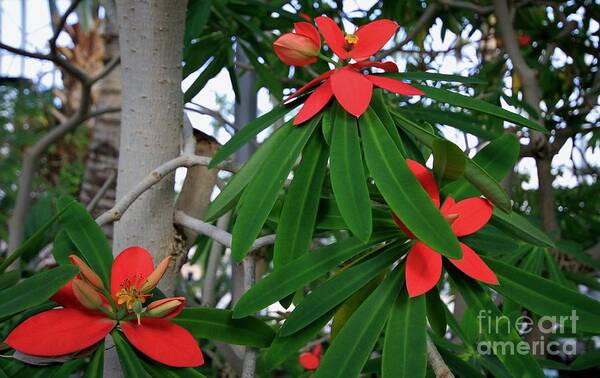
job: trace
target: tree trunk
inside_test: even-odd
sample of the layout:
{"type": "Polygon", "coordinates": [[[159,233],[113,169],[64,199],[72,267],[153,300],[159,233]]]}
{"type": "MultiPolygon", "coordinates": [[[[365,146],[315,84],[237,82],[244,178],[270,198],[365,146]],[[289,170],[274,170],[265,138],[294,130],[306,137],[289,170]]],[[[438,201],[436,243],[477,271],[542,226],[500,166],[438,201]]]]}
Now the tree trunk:
{"type": "MultiPolygon", "coordinates": [[[[86,163],[83,181],[80,193],[80,201],[85,204],[89,204],[102,187],[117,170],[120,132],[120,113],[108,113],[96,119],[91,131],[89,151],[86,163]]],[[[101,109],[111,107],[121,107],[121,67],[117,66],[104,80],[97,84],[97,107],[101,109]]],[[[102,2],[107,15],[104,20],[105,63],[119,55],[119,46],[115,4],[112,0],[102,2]]],[[[113,207],[115,200],[116,181],[114,180],[92,211],[92,215],[96,217],[113,207]]],[[[112,223],[107,223],[103,229],[108,238],[112,240],[113,228],[112,223]]]]}
{"type": "MultiPolygon", "coordinates": [[[[117,5],[123,86],[123,103],[121,117],[121,130],[117,185],[117,199],[122,197],[156,166],[177,156],[179,152],[180,131],[183,120],[183,99],[180,85],[181,81],[182,44],[185,24],[186,0],[169,1],[157,0],[119,0],[117,5]]],[[[167,255],[176,254],[180,246],[176,241],[172,218],[175,198],[174,185],[174,176],[171,174],[138,198],[115,225],[113,251],[115,255],[128,246],[137,245],[145,247],[152,253],[155,263],[167,255]]],[[[119,367],[114,355],[106,355],[105,376],[120,376],[119,367]]],[[[173,287],[158,286],[168,295],[173,291],[173,287]]],[[[166,274],[173,276],[178,273],[171,269],[166,274]]]]}

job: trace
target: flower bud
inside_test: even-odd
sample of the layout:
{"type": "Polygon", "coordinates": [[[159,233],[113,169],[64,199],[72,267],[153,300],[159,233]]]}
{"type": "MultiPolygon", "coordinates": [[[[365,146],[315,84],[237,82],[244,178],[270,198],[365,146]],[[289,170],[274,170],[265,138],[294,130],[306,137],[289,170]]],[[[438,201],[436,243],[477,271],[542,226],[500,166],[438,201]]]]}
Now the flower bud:
{"type": "Polygon", "coordinates": [[[281,60],[286,64],[296,66],[303,66],[317,62],[316,56],[320,53],[321,44],[320,35],[314,26],[307,22],[294,23],[295,32],[291,33],[286,33],[279,37],[273,44],[274,51],[281,60]]]}
{"type": "Polygon", "coordinates": [[[73,279],[72,286],[73,292],[78,301],[86,308],[94,310],[102,307],[102,299],[94,287],[93,287],[84,281],[80,279],[73,279]]]}
{"type": "Polygon", "coordinates": [[[185,302],[185,297],[173,297],[171,298],[167,298],[155,301],[148,305],[146,311],[146,315],[150,317],[161,318],[172,318],[178,315],[183,309],[185,302]]]}
{"type": "Polygon", "coordinates": [[[69,257],[72,264],[77,266],[80,271],[80,276],[92,285],[99,289],[103,289],[103,283],[99,276],[81,259],[76,255],[70,255],[69,257]]]}
{"type": "Polygon", "coordinates": [[[168,256],[163,259],[152,273],[147,277],[146,281],[141,288],[141,292],[145,294],[151,292],[155,288],[167,269],[170,261],[171,256],[168,256]]]}

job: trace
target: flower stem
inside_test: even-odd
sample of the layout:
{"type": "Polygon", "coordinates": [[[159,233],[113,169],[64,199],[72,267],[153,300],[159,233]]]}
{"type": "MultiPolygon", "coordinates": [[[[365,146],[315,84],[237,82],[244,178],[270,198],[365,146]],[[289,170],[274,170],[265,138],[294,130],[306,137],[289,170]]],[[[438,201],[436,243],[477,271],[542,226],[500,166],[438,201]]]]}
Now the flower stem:
{"type": "Polygon", "coordinates": [[[332,58],[325,55],[319,52],[317,56],[319,58],[327,62],[332,64],[337,67],[341,67],[341,65],[340,63],[333,60],[332,58]]]}

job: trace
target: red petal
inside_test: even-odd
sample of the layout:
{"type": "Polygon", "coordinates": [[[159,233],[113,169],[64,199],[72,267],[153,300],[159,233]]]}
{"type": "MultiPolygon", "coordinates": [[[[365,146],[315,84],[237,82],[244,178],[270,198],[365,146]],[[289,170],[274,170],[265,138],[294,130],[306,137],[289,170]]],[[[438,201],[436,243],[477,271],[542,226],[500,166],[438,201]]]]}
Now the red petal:
{"type": "Polygon", "coordinates": [[[321,46],[321,39],[320,35],[318,31],[311,23],[307,22],[298,22],[294,24],[295,33],[300,35],[305,36],[312,40],[315,45],[317,45],[319,50],[321,46]]]}
{"type": "Polygon", "coordinates": [[[320,83],[322,81],[330,77],[335,71],[336,70],[331,70],[322,74],[311,80],[306,84],[297,90],[291,95],[286,98],[284,102],[286,103],[313,87],[320,83]]]}
{"type": "Polygon", "coordinates": [[[453,206],[454,206],[456,202],[452,196],[448,196],[441,207],[440,210],[442,213],[443,214],[447,214],[449,209],[453,206]]]}
{"type": "Polygon", "coordinates": [[[417,162],[413,160],[407,159],[406,161],[410,169],[420,183],[431,198],[436,206],[439,207],[440,203],[439,196],[439,190],[434,178],[430,171],[425,167],[417,162]]]}
{"type": "Polygon", "coordinates": [[[304,369],[309,370],[316,370],[319,366],[319,362],[320,364],[319,358],[313,354],[309,352],[303,352],[299,357],[299,362],[304,369]]]}
{"type": "Polygon", "coordinates": [[[20,352],[37,356],[55,356],[73,353],[89,347],[101,340],[110,332],[116,322],[99,313],[85,311],[73,308],[67,309],[58,309],[46,311],[29,318],[14,329],[6,339],[6,343],[20,352]]]}
{"type": "Polygon", "coordinates": [[[394,34],[398,28],[398,25],[393,21],[386,19],[380,19],[382,20],[377,20],[360,27],[355,34],[358,38],[358,41],[349,54],[354,60],[363,60],[373,55],[381,49],[390,39],[394,34]]]}
{"type": "Polygon", "coordinates": [[[305,102],[299,112],[296,116],[293,123],[294,125],[298,125],[309,120],[321,110],[322,110],[332,97],[333,93],[331,88],[330,81],[326,81],[311,94],[305,102]]]}
{"type": "Polygon", "coordinates": [[[163,319],[145,318],[141,318],[141,325],[137,325],[137,321],[129,321],[121,322],[121,326],[124,333],[127,338],[134,347],[147,356],[152,359],[166,365],[176,367],[196,367],[202,365],[204,362],[202,353],[195,339],[187,330],[180,326],[163,319]]]}
{"type": "Polygon", "coordinates": [[[53,301],[64,307],[75,308],[82,308],[82,306],[78,300],[75,296],[72,289],[72,284],[73,280],[71,280],[49,299],[53,301]]]}
{"type": "Polygon", "coordinates": [[[387,72],[397,72],[399,71],[397,65],[393,62],[389,61],[385,62],[371,61],[360,61],[350,65],[358,69],[360,69],[369,67],[373,67],[382,69],[387,72]]]}
{"type": "Polygon", "coordinates": [[[343,60],[348,58],[348,52],[344,49],[345,43],[344,33],[332,19],[325,16],[320,16],[314,19],[317,25],[327,44],[330,48],[339,58],[343,60]]]}
{"type": "Polygon", "coordinates": [[[397,216],[396,214],[392,212],[392,217],[395,222],[403,232],[409,239],[415,239],[415,237],[414,235],[404,224],[397,216]]]}
{"type": "Polygon", "coordinates": [[[366,80],[363,74],[358,72],[351,68],[343,68],[336,71],[331,78],[331,86],[334,94],[337,100],[344,109],[351,114],[357,117],[363,114],[368,107],[371,100],[372,92],[372,83],[368,80],[366,80]]]}
{"type": "Polygon", "coordinates": [[[116,257],[112,265],[111,276],[111,292],[114,297],[116,292],[120,290],[122,285],[128,280],[133,285],[140,287],[145,281],[148,275],[152,274],[154,267],[151,254],[143,248],[138,246],[134,246],[125,249],[116,257]]]}
{"type": "Polygon", "coordinates": [[[463,254],[461,260],[453,259],[449,259],[457,268],[467,275],[477,280],[490,284],[498,284],[497,276],[494,273],[477,254],[477,253],[465,244],[460,242],[461,249],[463,254]]]}
{"type": "Polygon", "coordinates": [[[407,96],[418,95],[423,95],[424,93],[420,90],[413,87],[407,84],[397,80],[383,76],[375,75],[367,75],[367,79],[368,79],[376,86],[384,89],[391,92],[407,96]]]}
{"type": "Polygon", "coordinates": [[[425,293],[434,287],[440,279],[442,270],[442,259],[441,255],[418,240],[408,253],[406,265],[406,279],[407,289],[410,297],[414,297],[425,293]]]}
{"type": "Polygon", "coordinates": [[[452,206],[448,206],[442,213],[445,215],[454,214],[458,214],[458,217],[454,221],[451,228],[457,236],[464,236],[476,232],[486,225],[492,215],[493,208],[490,202],[483,198],[473,197],[457,202],[452,206]]]}

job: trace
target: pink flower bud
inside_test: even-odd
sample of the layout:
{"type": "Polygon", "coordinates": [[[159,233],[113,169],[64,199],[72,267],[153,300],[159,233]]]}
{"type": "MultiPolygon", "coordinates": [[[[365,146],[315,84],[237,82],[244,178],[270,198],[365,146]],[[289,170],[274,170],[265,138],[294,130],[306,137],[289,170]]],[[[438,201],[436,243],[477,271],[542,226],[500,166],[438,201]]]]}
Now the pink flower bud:
{"type": "Polygon", "coordinates": [[[303,66],[317,62],[316,56],[320,53],[321,44],[320,35],[314,26],[307,22],[300,22],[295,24],[295,32],[291,33],[286,33],[279,37],[273,44],[273,48],[277,56],[286,64],[296,66],[303,66]]]}
{"type": "Polygon", "coordinates": [[[167,298],[155,301],[148,305],[146,312],[146,316],[160,318],[172,318],[178,315],[182,311],[185,304],[185,297],[173,297],[171,298],[167,298]]]}
{"type": "Polygon", "coordinates": [[[142,293],[146,294],[152,291],[156,287],[160,280],[163,276],[167,269],[170,261],[170,256],[168,256],[163,259],[152,273],[147,277],[146,281],[141,288],[142,293]]]}
{"type": "Polygon", "coordinates": [[[103,283],[99,276],[80,258],[76,255],[70,255],[69,257],[72,264],[78,267],[80,271],[80,276],[96,288],[101,289],[103,288],[103,283]]]}

